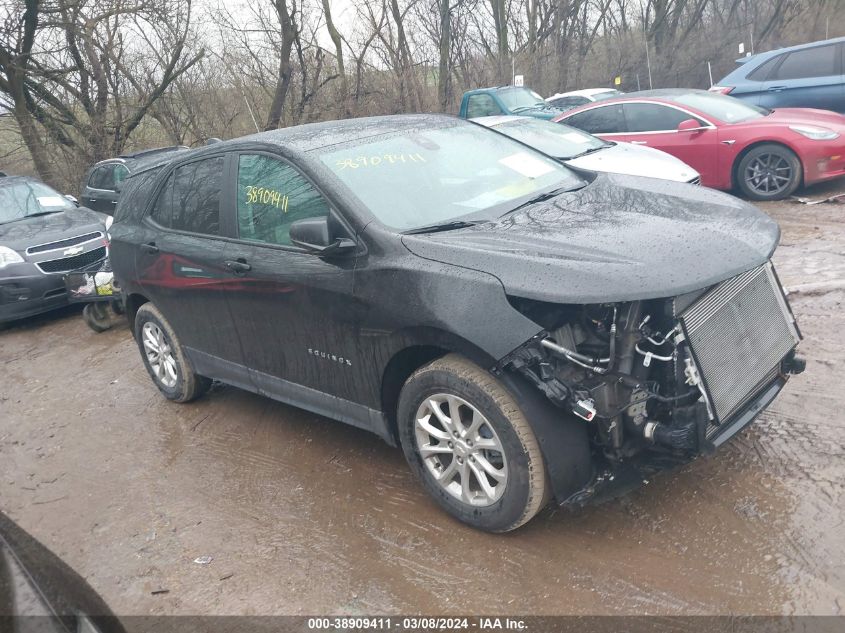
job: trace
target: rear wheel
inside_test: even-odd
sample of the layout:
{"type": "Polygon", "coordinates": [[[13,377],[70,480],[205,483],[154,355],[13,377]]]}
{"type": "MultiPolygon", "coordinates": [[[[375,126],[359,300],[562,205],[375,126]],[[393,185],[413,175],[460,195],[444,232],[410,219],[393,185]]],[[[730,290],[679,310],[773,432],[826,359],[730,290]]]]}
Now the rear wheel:
{"type": "Polygon", "coordinates": [[[400,438],[407,461],[426,489],[445,510],[458,519],[474,527],[491,532],[505,532],[515,529],[530,520],[546,503],[549,489],[542,457],[536,437],[511,393],[492,375],[459,355],[448,355],[421,368],[408,379],[400,395],[398,411],[400,438]]]}
{"type": "Polygon", "coordinates": [[[153,381],[164,396],[173,401],[182,403],[190,401],[200,396],[208,390],[212,381],[195,373],[183,350],[181,343],[169,323],[153,304],[145,303],[137,311],[135,321],[135,334],[144,364],[153,381]]]}
{"type": "Polygon", "coordinates": [[[782,199],[792,194],[800,185],[802,178],[802,167],[799,159],[791,150],[782,145],[774,143],[766,143],[753,148],[741,159],[737,168],[737,183],[743,194],[750,199],[763,201],[782,199]]]}

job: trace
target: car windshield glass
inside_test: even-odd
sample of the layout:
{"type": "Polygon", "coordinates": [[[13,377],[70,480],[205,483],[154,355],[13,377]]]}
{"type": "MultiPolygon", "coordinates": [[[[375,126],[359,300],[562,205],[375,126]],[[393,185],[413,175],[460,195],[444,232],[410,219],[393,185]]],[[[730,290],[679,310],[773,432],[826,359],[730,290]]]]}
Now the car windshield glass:
{"type": "Polygon", "coordinates": [[[694,108],[721,121],[728,123],[734,123],[743,122],[766,116],[770,111],[764,108],[751,105],[729,96],[707,92],[692,92],[672,97],[672,101],[694,108]]]}
{"type": "Polygon", "coordinates": [[[355,194],[381,223],[401,231],[446,222],[460,218],[491,219],[545,191],[560,188],[573,189],[583,185],[583,181],[560,163],[506,137],[476,125],[465,123],[442,128],[416,130],[372,138],[324,153],[319,158],[355,194]]]}
{"type": "Polygon", "coordinates": [[[61,211],[74,207],[72,203],[66,198],[45,184],[28,181],[19,181],[10,183],[0,184],[0,223],[5,223],[21,219],[30,216],[61,211]]]}
{"type": "Polygon", "coordinates": [[[620,91],[613,89],[593,94],[592,97],[595,101],[598,101],[611,98],[618,96],[622,94],[620,91]]]}
{"type": "Polygon", "coordinates": [[[526,88],[517,87],[500,90],[496,93],[499,98],[509,110],[513,110],[521,108],[531,108],[537,106],[546,106],[545,102],[540,95],[526,88]]]}
{"type": "Polygon", "coordinates": [[[518,121],[509,121],[493,128],[544,153],[565,160],[608,145],[608,143],[589,134],[562,124],[527,118],[522,118],[518,121]]]}

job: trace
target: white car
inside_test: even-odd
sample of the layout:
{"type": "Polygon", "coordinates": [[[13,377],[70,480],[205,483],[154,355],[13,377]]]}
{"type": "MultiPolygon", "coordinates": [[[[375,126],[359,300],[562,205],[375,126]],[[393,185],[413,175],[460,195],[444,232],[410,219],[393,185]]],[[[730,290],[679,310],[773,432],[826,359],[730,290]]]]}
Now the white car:
{"type": "Polygon", "coordinates": [[[589,103],[619,96],[625,94],[613,88],[590,88],[562,93],[558,93],[545,99],[549,104],[564,111],[589,103]]]}
{"type": "Polygon", "coordinates": [[[562,124],[528,117],[510,116],[491,116],[470,119],[476,123],[495,130],[574,167],[593,171],[652,177],[694,184],[700,184],[700,174],[684,162],[662,151],[653,148],[626,143],[605,141],[580,130],[562,124]]]}

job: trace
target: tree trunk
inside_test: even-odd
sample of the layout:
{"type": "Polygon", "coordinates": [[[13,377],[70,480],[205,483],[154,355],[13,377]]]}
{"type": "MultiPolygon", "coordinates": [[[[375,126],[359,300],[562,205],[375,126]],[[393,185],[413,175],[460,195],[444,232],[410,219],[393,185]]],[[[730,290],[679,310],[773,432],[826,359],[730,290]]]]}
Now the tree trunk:
{"type": "Polygon", "coordinates": [[[282,40],[277,82],[266,125],[265,130],[277,129],[280,125],[283,111],[292,75],[292,68],[290,59],[295,33],[295,29],[292,15],[288,9],[287,0],[275,0],[274,4],[280,24],[282,40]]]}

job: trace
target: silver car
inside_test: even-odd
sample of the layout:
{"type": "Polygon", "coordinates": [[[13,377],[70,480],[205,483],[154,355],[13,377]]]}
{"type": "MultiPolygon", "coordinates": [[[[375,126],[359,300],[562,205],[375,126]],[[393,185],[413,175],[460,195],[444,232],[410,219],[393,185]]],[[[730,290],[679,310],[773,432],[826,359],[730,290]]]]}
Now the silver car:
{"type": "Polygon", "coordinates": [[[471,119],[476,123],[493,129],[574,167],[594,171],[660,178],[677,182],[700,183],[700,174],[686,163],[662,151],[653,148],[626,143],[605,141],[580,130],[558,123],[526,117],[514,116],[491,116],[471,119]]]}

